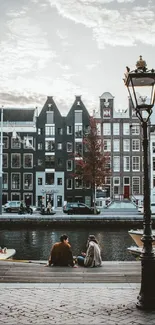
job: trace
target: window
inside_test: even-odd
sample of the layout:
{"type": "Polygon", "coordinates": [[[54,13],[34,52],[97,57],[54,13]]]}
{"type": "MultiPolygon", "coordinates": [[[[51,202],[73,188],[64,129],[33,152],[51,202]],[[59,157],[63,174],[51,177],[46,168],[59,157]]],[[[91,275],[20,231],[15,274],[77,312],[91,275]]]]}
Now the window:
{"type": "Polygon", "coordinates": [[[57,162],[58,166],[58,167],[62,167],[63,163],[63,159],[62,158],[58,158],[57,162]]]}
{"type": "Polygon", "coordinates": [[[45,185],[54,185],[54,173],[46,173],[45,176],[45,185]]]}
{"type": "Polygon", "coordinates": [[[123,135],[130,135],[130,127],[129,123],[124,123],[123,126],[123,135]]]}
{"type": "Polygon", "coordinates": [[[43,133],[43,129],[42,128],[38,128],[38,135],[42,135],[43,133]]]}
{"type": "Polygon", "coordinates": [[[42,185],[42,178],[40,177],[38,177],[38,185],[42,185]]]}
{"type": "Polygon", "coordinates": [[[62,178],[57,178],[57,185],[62,185],[62,178]]]}
{"type": "Polygon", "coordinates": [[[80,110],[75,110],[75,123],[82,123],[82,111],[80,110]]]}
{"type": "Polygon", "coordinates": [[[72,189],[72,179],[68,178],[70,179],[67,179],[66,183],[67,189],[72,189]]]}
{"type": "Polygon", "coordinates": [[[130,171],[130,157],[128,156],[126,156],[122,159],[124,159],[124,171],[130,171]]]}
{"type": "Polygon", "coordinates": [[[152,142],[152,152],[155,153],[155,142],[152,142]]]}
{"type": "Polygon", "coordinates": [[[72,133],[72,126],[67,126],[67,135],[71,135],[72,133]]]}
{"type": "Polygon", "coordinates": [[[42,150],[43,148],[43,144],[44,143],[40,142],[38,144],[38,150],[42,150]]]}
{"type": "Polygon", "coordinates": [[[8,154],[3,153],[3,168],[8,168],[8,154]]]}
{"type": "Polygon", "coordinates": [[[113,168],[114,172],[119,172],[120,170],[120,157],[118,156],[114,156],[113,159],[113,168]]]}
{"type": "Polygon", "coordinates": [[[33,137],[27,137],[29,136],[25,137],[24,138],[24,149],[28,149],[33,148],[33,137]]]}
{"type": "Polygon", "coordinates": [[[136,195],[140,193],[140,181],[139,177],[133,177],[132,180],[132,194],[135,195],[136,195]]]}
{"type": "Polygon", "coordinates": [[[14,201],[20,201],[21,200],[21,196],[20,193],[11,193],[11,200],[14,201]]]}
{"type": "Polygon", "coordinates": [[[3,173],[2,176],[3,174],[2,188],[3,190],[7,190],[8,188],[8,173],[3,173]]]}
{"type": "Polygon", "coordinates": [[[45,151],[47,151],[54,152],[55,150],[55,140],[46,140],[45,143],[45,151]]]}
{"type": "Polygon", "coordinates": [[[63,135],[63,129],[62,128],[58,128],[58,135],[63,135]]]}
{"type": "Polygon", "coordinates": [[[120,140],[116,139],[114,140],[113,141],[113,151],[120,151],[120,140]]]}
{"type": "Polygon", "coordinates": [[[75,138],[81,138],[82,136],[82,125],[75,125],[75,138]]]}
{"type": "Polygon", "coordinates": [[[54,136],[55,136],[55,125],[51,126],[45,126],[45,135],[54,136]]]}
{"type": "Polygon", "coordinates": [[[42,166],[43,164],[43,160],[40,158],[38,158],[37,162],[38,166],[42,166]]]}
{"type": "Polygon", "coordinates": [[[75,189],[82,189],[83,185],[82,187],[82,180],[77,178],[75,178],[74,182],[75,180],[75,189]]]}
{"type": "Polygon", "coordinates": [[[45,168],[49,168],[54,169],[55,167],[55,156],[53,155],[45,155],[45,168]]]}
{"type": "Polygon", "coordinates": [[[17,153],[13,154],[11,154],[11,167],[14,168],[20,168],[21,166],[21,155],[17,153]]]}
{"type": "Polygon", "coordinates": [[[111,124],[109,123],[104,123],[103,126],[103,135],[111,135],[111,124]]]}
{"type": "Polygon", "coordinates": [[[23,178],[23,189],[26,190],[32,190],[33,188],[33,174],[31,173],[24,173],[23,178]]]}
{"type": "Polygon", "coordinates": [[[113,182],[114,185],[120,185],[120,177],[114,177],[113,182]]]}
{"type": "Polygon", "coordinates": [[[46,111],[46,124],[53,124],[54,122],[54,114],[53,110],[51,111],[46,111]]]}
{"type": "Polygon", "coordinates": [[[133,139],[132,142],[132,151],[140,151],[140,140],[138,139],[133,139]]]}
{"type": "Polygon", "coordinates": [[[23,158],[24,160],[24,168],[33,168],[33,154],[24,154],[23,158]]]}
{"type": "Polygon", "coordinates": [[[9,145],[9,138],[5,136],[3,138],[3,149],[8,149],[9,145]]]}
{"type": "Polygon", "coordinates": [[[113,123],[113,135],[119,135],[120,133],[120,124],[118,123],[113,123]]]}
{"type": "Polygon", "coordinates": [[[73,150],[73,146],[72,142],[67,142],[67,152],[72,152],[73,150]]]}
{"type": "Polygon", "coordinates": [[[12,173],[11,176],[11,189],[14,189],[19,190],[20,188],[20,174],[18,173],[12,173]]]}
{"type": "Polygon", "coordinates": [[[153,157],[153,171],[155,171],[155,157],[153,157]]]}
{"type": "Polygon", "coordinates": [[[72,171],[73,167],[73,161],[71,160],[67,160],[67,167],[66,165],[67,171],[72,171]]]}
{"type": "Polygon", "coordinates": [[[62,207],[62,197],[63,196],[59,195],[57,197],[57,207],[62,207]]]}
{"type": "Polygon", "coordinates": [[[60,150],[62,150],[62,143],[59,142],[57,145],[57,149],[60,150]]]}
{"type": "Polygon", "coordinates": [[[139,135],[140,133],[140,125],[138,124],[132,124],[131,129],[132,136],[133,135],[139,135]]]}
{"type": "Polygon", "coordinates": [[[111,150],[111,140],[107,139],[108,140],[104,140],[103,143],[103,151],[107,151],[110,152],[111,150]]]}
{"type": "Polygon", "coordinates": [[[20,149],[21,147],[21,143],[19,138],[11,138],[11,148],[14,149],[20,149]]]}
{"type": "Polygon", "coordinates": [[[135,156],[133,157],[132,158],[132,170],[135,171],[140,171],[140,157],[136,156],[135,156]]]}
{"type": "Polygon", "coordinates": [[[128,177],[124,177],[124,185],[130,185],[130,178],[128,177]]]}
{"type": "Polygon", "coordinates": [[[97,131],[97,135],[100,136],[101,134],[101,123],[96,123],[97,131]]]}
{"type": "Polygon", "coordinates": [[[128,139],[123,139],[123,151],[130,151],[130,140],[128,139]]]}
{"type": "Polygon", "coordinates": [[[83,152],[83,146],[82,142],[75,142],[75,154],[76,154],[81,156],[83,152]]]}

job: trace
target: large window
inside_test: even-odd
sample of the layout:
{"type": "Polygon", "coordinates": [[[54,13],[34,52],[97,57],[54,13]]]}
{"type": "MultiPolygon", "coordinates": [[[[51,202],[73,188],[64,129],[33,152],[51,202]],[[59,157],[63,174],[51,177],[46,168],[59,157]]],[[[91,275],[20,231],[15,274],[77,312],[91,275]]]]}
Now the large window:
{"type": "Polygon", "coordinates": [[[14,189],[19,190],[20,188],[20,174],[18,173],[12,173],[11,176],[11,189],[14,189]]]}
{"type": "Polygon", "coordinates": [[[82,142],[75,142],[75,154],[80,155],[80,157],[83,153],[83,146],[82,142]]]}
{"type": "Polygon", "coordinates": [[[82,125],[75,125],[75,138],[81,138],[82,136],[82,125]]]}
{"type": "Polygon", "coordinates": [[[72,152],[73,150],[73,146],[72,142],[67,142],[67,152],[72,152]]]}
{"type": "Polygon", "coordinates": [[[140,140],[138,139],[133,139],[132,142],[132,151],[140,151],[140,140]]]}
{"type": "Polygon", "coordinates": [[[81,179],[75,178],[74,182],[75,180],[75,189],[82,189],[82,180],[81,179]]]}
{"type": "Polygon", "coordinates": [[[111,150],[111,140],[109,139],[105,140],[103,142],[103,151],[105,151],[106,153],[106,151],[110,152],[111,150]]]}
{"type": "Polygon", "coordinates": [[[24,160],[24,168],[33,168],[33,154],[24,154],[23,158],[24,160]]]}
{"type": "Polygon", "coordinates": [[[128,139],[123,139],[123,151],[130,151],[130,140],[128,139]]]}
{"type": "Polygon", "coordinates": [[[111,123],[104,123],[103,126],[103,135],[111,135],[111,123]]]}
{"type": "Polygon", "coordinates": [[[8,173],[3,173],[3,179],[2,186],[3,190],[7,190],[8,188],[8,173]]]}
{"type": "Polygon", "coordinates": [[[67,178],[66,185],[67,189],[72,189],[72,179],[70,177],[68,180],[67,178]]]}
{"type": "Polygon", "coordinates": [[[73,167],[73,161],[71,160],[67,160],[67,167],[66,165],[67,171],[72,171],[73,167]]]}
{"type": "Polygon", "coordinates": [[[45,168],[49,168],[54,169],[55,167],[55,156],[53,155],[45,155],[45,168]]]}
{"type": "Polygon", "coordinates": [[[20,168],[21,166],[21,155],[17,153],[13,153],[15,154],[11,154],[11,167],[14,168],[20,168]]]}
{"type": "Polygon", "coordinates": [[[138,195],[140,192],[140,181],[139,177],[133,177],[132,180],[132,194],[134,195],[138,195]]]}
{"type": "Polygon", "coordinates": [[[138,124],[132,124],[131,131],[132,135],[139,135],[140,133],[140,125],[138,124]]]}
{"type": "Polygon", "coordinates": [[[24,173],[23,178],[23,186],[24,190],[32,190],[33,188],[33,174],[31,173],[24,173]]]}
{"type": "Polygon", "coordinates": [[[113,151],[120,151],[120,140],[118,139],[114,139],[113,142],[113,151]]]}
{"type": "Polygon", "coordinates": [[[123,126],[123,135],[130,135],[130,127],[129,123],[124,123],[123,126]]]}
{"type": "Polygon", "coordinates": [[[6,136],[4,136],[3,139],[3,149],[8,149],[9,145],[9,138],[6,136]]]}
{"type": "Polygon", "coordinates": [[[3,168],[8,168],[8,154],[3,153],[3,168]]]}
{"type": "Polygon", "coordinates": [[[54,185],[54,173],[46,173],[45,176],[45,185],[54,185]]]}
{"type": "Polygon", "coordinates": [[[14,149],[20,149],[21,147],[21,143],[20,138],[11,138],[11,148],[14,149]]]}
{"type": "Polygon", "coordinates": [[[45,129],[45,135],[54,136],[55,136],[55,125],[51,126],[46,126],[45,129]]]}
{"type": "Polygon", "coordinates": [[[140,157],[139,156],[135,156],[133,157],[132,158],[132,170],[135,171],[140,171],[140,157]]]}
{"type": "Polygon", "coordinates": [[[75,110],[75,123],[82,123],[82,111],[80,110],[75,110]]]}
{"type": "Polygon", "coordinates": [[[72,126],[67,126],[67,135],[71,135],[72,133],[72,126]]]}
{"type": "Polygon", "coordinates": [[[126,172],[130,171],[130,157],[128,156],[124,156],[123,160],[124,158],[124,171],[128,171],[126,172]]]}
{"type": "Polygon", "coordinates": [[[113,135],[119,135],[120,133],[120,124],[118,123],[113,123],[113,135]]]}
{"type": "Polygon", "coordinates": [[[47,111],[46,114],[46,123],[49,124],[53,124],[54,122],[54,112],[52,111],[47,111]]]}
{"type": "Polygon", "coordinates": [[[114,156],[113,159],[113,171],[115,172],[119,172],[120,170],[120,157],[118,156],[114,156]]]}
{"type": "Polygon", "coordinates": [[[54,152],[55,150],[55,140],[46,140],[45,143],[45,151],[47,151],[54,152]]]}

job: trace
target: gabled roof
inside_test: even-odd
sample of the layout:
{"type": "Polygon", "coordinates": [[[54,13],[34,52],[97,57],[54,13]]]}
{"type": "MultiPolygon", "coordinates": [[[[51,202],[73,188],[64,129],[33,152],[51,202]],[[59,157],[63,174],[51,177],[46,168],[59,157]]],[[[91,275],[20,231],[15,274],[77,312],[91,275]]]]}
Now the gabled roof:
{"type": "MultiPolygon", "coordinates": [[[[4,108],[3,111],[3,120],[6,121],[15,122],[20,121],[18,122],[27,121],[32,121],[34,120],[35,110],[36,109],[32,109],[26,108],[28,109],[22,108],[4,108]]],[[[1,114],[0,115],[0,121],[1,119],[1,114]]],[[[1,113],[1,110],[0,112],[1,113]]]]}
{"type": "Polygon", "coordinates": [[[104,92],[100,97],[100,99],[112,99],[115,97],[113,96],[112,96],[110,92],[104,92]]]}

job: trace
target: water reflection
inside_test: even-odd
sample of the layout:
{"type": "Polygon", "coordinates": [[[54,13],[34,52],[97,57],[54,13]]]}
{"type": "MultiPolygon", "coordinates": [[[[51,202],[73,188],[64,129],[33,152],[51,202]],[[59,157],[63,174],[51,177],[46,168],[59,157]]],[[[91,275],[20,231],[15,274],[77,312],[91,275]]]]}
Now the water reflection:
{"type": "Polygon", "coordinates": [[[69,237],[70,242],[72,247],[73,254],[78,255],[81,251],[85,251],[87,239],[90,234],[94,234],[99,242],[101,248],[102,254],[102,259],[111,261],[114,260],[134,260],[134,257],[127,251],[127,247],[133,245],[133,241],[128,234],[126,229],[122,230],[113,230],[107,229],[103,230],[93,229],[75,229],[67,231],[63,229],[39,229],[35,230],[29,229],[22,229],[18,230],[0,230],[0,246],[4,247],[5,246],[9,248],[15,248],[16,252],[15,259],[23,259],[44,260],[48,259],[49,254],[51,246],[56,242],[59,241],[61,234],[66,233],[69,237]]]}

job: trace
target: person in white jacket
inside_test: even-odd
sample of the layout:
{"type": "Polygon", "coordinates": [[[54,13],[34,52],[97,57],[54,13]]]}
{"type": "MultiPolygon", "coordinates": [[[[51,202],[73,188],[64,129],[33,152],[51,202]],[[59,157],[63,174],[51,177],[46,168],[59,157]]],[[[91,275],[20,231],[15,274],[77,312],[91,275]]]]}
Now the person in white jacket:
{"type": "Polygon", "coordinates": [[[101,266],[102,264],[101,251],[98,242],[95,237],[94,235],[89,235],[87,243],[87,249],[86,253],[81,252],[81,256],[78,256],[77,259],[78,265],[84,266],[87,267],[94,267],[101,266]]]}

